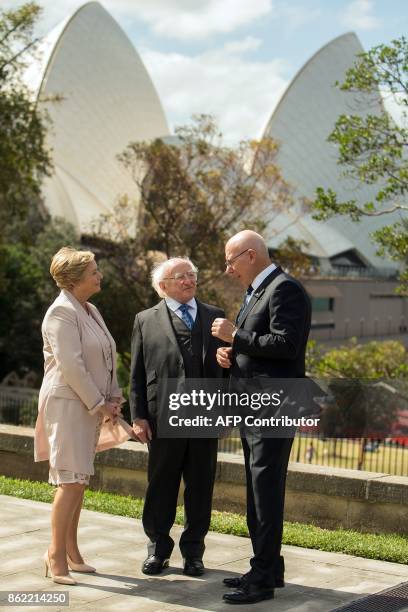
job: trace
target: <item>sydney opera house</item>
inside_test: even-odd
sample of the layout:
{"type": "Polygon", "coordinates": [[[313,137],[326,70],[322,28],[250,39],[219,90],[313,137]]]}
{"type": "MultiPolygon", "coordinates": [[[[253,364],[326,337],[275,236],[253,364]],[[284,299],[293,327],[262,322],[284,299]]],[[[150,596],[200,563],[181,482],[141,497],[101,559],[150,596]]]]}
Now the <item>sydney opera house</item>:
{"type": "MultiPolygon", "coordinates": [[[[364,202],[374,198],[376,191],[372,186],[354,182],[341,175],[341,169],[337,164],[337,148],[326,141],[339,115],[351,113],[359,114],[368,108],[370,113],[382,108],[382,100],[379,92],[377,101],[362,95],[358,99],[355,93],[344,92],[334,86],[335,82],[342,82],[347,69],[352,66],[358,54],[364,51],[355,33],[347,33],[333,40],[323,47],[307,62],[293,79],[272,114],[265,131],[265,136],[271,136],[280,142],[279,162],[285,177],[298,191],[299,195],[312,199],[317,186],[334,189],[341,202],[353,199],[364,202]]],[[[364,225],[352,222],[346,217],[336,217],[323,223],[314,221],[310,215],[299,217],[296,210],[292,212],[296,221],[292,226],[290,217],[282,216],[278,222],[279,241],[287,234],[309,243],[309,253],[322,260],[327,260],[327,264],[383,267],[385,261],[375,256],[375,248],[368,235],[383,225],[385,221],[380,217],[365,218],[364,225]]],[[[396,216],[388,219],[387,223],[398,220],[396,216]]]]}
{"type": "MultiPolygon", "coordinates": [[[[169,130],[158,94],[137,52],[119,25],[98,2],[90,2],[79,9],[50,32],[41,45],[41,61],[32,64],[27,73],[28,84],[38,99],[62,96],[61,102],[45,102],[53,125],[48,138],[53,152],[54,174],[44,184],[44,200],[51,213],[65,218],[85,233],[97,216],[111,210],[119,195],[126,193],[137,201],[138,195],[134,181],[116,158],[129,142],[169,136],[169,130]]],[[[322,223],[300,209],[287,214],[275,215],[267,231],[268,244],[273,250],[287,235],[306,242],[308,252],[319,265],[320,276],[306,282],[314,307],[314,336],[326,340],[358,336],[382,336],[404,332],[408,322],[407,299],[395,295],[397,265],[391,262],[386,263],[376,255],[370,234],[382,224],[395,221],[388,216],[368,218],[360,223],[352,223],[347,217],[338,217],[322,223]]],[[[326,141],[339,114],[364,111],[374,100],[359,100],[335,87],[363,49],[356,35],[347,33],[329,42],[306,63],[292,80],[273,112],[264,133],[280,142],[279,163],[285,178],[301,197],[311,198],[317,186],[330,187],[345,199],[356,198],[363,203],[374,195],[369,185],[357,185],[341,175],[336,148],[326,141]]],[[[381,109],[381,96],[373,102],[381,109]]]]}
{"type": "Polygon", "coordinates": [[[44,191],[45,203],[53,215],[64,217],[79,229],[85,232],[96,217],[111,210],[118,197],[125,193],[137,200],[136,186],[129,174],[116,158],[130,142],[168,135],[169,131],[164,113],[155,88],[137,52],[119,25],[99,3],[91,2],[83,6],[52,30],[41,43],[39,62],[31,65],[27,73],[28,85],[38,99],[48,99],[47,108],[52,123],[49,144],[53,152],[54,175],[45,182],[44,191]],[[61,97],[61,101],[52,101],[56,97],[61,97]]]}

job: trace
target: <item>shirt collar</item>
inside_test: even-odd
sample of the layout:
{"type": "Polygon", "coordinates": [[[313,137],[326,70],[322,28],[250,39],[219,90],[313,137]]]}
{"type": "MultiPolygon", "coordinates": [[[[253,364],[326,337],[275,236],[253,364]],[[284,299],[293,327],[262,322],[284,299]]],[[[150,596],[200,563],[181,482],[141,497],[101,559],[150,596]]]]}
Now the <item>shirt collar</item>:
{"type": "Polygon", "coordinates": [[[253,288],[253,293],[262,283],[277,267],[274,263],[271,263],[271,264],[259,273],[252,282],[251,284],[253,288]]]}
{"type": "MultiPolygon", "coordinates": [[[[181,303],[174,299],[169,297],[165,297],[165,301],[168,308],[174,312],[180,308],[181,304],[181,303]]],[[[190,314],[192,315],[196,312],[197,308],[197,306],[195,298],[193,298],[187,303],[190,307],[190,314]]]]}

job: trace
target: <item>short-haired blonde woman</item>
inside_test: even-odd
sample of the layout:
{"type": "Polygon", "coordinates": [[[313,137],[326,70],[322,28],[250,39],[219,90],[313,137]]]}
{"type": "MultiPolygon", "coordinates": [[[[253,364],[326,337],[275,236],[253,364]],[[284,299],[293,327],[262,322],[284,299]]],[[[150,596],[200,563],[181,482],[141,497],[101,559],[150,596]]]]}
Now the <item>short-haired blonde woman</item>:
{"type": "Polygon", "coordinates": [[[89,484],[89,478],[94,472],[94,456],[96,451],[112,447],[131,437],[131,428],[120,417],[120,407],[123,397],[116,378],[116,352],[115,343],[96,307],[86,300],[100,291],[102,275],[97,266],[93,252],[64,247],[55,254],[52,260],[50,272],[61,292],[46,312],[42,326],[45,366],[44,377],[39,396],[39,411],[35,432],[35,461],[49,460],[49,482],[57,486],[52,509],[51,522],[52,535],[51,544],[44,556],[47,577],[49,571],[54,581],[63,584],[76,584],[68,569],[81,572],[95,572],[95,568],[85,564],[78,547],[77,531],[85,487],[89,484]]]}

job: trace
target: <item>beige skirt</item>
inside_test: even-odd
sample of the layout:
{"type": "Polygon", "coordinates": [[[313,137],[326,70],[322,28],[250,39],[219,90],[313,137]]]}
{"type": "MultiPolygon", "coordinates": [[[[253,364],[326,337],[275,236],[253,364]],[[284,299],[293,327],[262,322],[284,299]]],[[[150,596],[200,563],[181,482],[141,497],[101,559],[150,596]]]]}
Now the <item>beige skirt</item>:
{"type": "MultiPolygon", "coordinates": [[[[58,486],[65,484],[71,484],[76,483],[84,485],[89,485],[90,478],[90,474],[78,473],[67,470],[58,469],[50,467],[49,470],[49,478],[48,482],[53,485],[58,486]]],[[[96,450],[97,445],[103,420],[103,417],[101,413],[95,433],[95,442],[94,449],[96,450]]]]}
{"type": "Polygon", "coordinates": [[[49,483],[56,486],[59,486],[63,484],[67,484],[76,483],[85,485],[89,485],[90,475],[88,474],[76,473],[68,470],[64,470],[51,468],[49,470],[49,483]]]}

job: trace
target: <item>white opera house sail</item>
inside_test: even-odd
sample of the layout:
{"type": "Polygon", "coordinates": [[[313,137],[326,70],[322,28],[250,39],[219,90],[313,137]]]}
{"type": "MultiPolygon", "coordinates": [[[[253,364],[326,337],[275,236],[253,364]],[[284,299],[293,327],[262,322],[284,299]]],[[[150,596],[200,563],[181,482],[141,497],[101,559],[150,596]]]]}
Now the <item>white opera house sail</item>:
{"type": "Polygon", "coordinates": [[[41,41],[39,61],[32,63],[27,71],[26,78],[28,85],[38,99],[61,97],[59,102],[45,102],[52,123],[49,130],[48,143],[52,151],[54,174],[44,182],[43,194],[46,206],[53,216],[60,216],[73,223],[80,232],[86,232],[98,215],[111,211],[119,196],[125,193],[137,202],[137,187],[128,172],[115,157],[122,152],[130,141],[141,141],[169,135],[169,130],[160,100],[147,71],[134,47],[118,24],[98,2],[89,2],[57,26],[41,41]]]}
{"type": "MultiPolygon", "coordinates": [[[[329,42],[313,55],[294,77],[274,110],[263,135],[272,137],[280,142],[278,161],[285,179],[295,187],[298,196],[313,199],[317,187],[331,188],[337,193],[340,201],[355,199],[362,204],[374,198],[377,191],[376,187],[365,183],[353,181],[343,175],[343,170],[338,164],[338,151],[336,146],[327,140],[340,114],[375,114],[383,110],[381,94],[375,95],[341,91],[334,83],[343,83],[347,69],[353,66],[359,53],[365,52],[355,33],[347,33],[329,42]]],[[[377,245],[373,243],[370,234],[386,224],[391,224],[400,218],[398,213],[375,217],[366,217],[359,223],[353,223],[348,216],[337,216],[323,222],[313,220],[312,215],[302,212],[299,208],[287,214],[281,214],[270,223],[268,241],[271,247],[275,247],[288,236],[308,242],[308,253],[329,266],[333,264],[340,266],[371,267],[379,270],[383,267],[396,268],[398,264],[376,256],[377,245]]]]}

